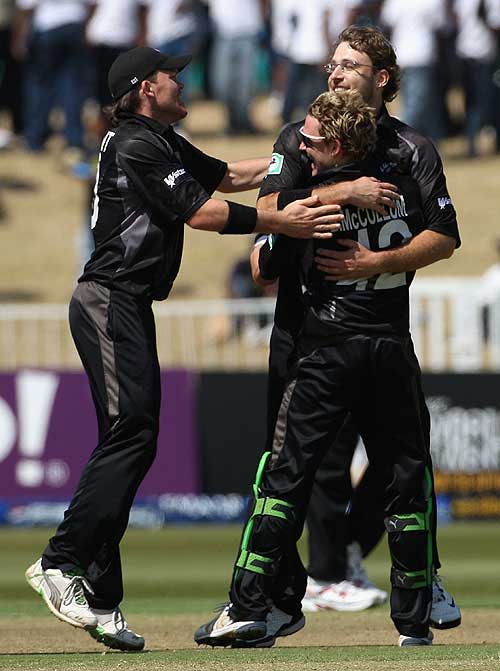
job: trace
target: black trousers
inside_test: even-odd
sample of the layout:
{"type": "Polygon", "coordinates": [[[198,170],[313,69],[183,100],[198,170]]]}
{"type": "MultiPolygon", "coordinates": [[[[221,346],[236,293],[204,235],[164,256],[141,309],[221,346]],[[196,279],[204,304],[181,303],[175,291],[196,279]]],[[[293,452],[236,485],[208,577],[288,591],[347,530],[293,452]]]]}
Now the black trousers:
{"type": "Polygon", "coordinates": [[[139,486],[154,460],[158,433],[160,400],[160,372],[156,347],[155,325],[150,302],[137,299],[125,292],[109,289],[95,282],[83,282],[75,290],[69,308],[71,332],[89,380],[98,420],[98,443],[82,473],[73,498],[63,520],[44,552],[42,562],[44,568],[58,568],[65,571],[77,568],[83,569],[96,594],[88,599],[93,608],[112,609],[123,599],[123,591],[119,544],[127,527],[130,509],[139,486]]]}
{"type": "MultiPolygon", "coordinates": [[[[384,523],[383,501],[379,488],[368,467],[357,487],[353,490],[350,474],[350,467],[360,434],[349,414],[332,448],[327,452],[316,473],[307,515],[309,561],[307,572],[313,578],[337,583],[346,578],[347,560],[346,546],[354,540],[360,544],[363,556],[367,556],[380,540],[385,530],[384,523]]],[[[268,400],[267,423],[267,441],[266,450],[271,450],[277,418],[289,372],[292,365],[295,348],[295,340],[290,333],[275,326],[271,334],[267,396],[268,400]]]]}
{"type": "Polygon", "coordinates": [[[282,558],[291,555],[301,533],[315,475],[327,451],[336,440],[348,414],[351,413],[368,450],[368,456],[383,495],[385,516],[420,516],[426,519],[421,531],[400,531],[389,535],[394,575],[424,569],[426,576],[425,585],[410,589],[393,584],[391,600],[391,615],[399,633],[419,636],[427,634],[431,600],[430,567],[432,560],[429,513],[430,483],[426,484],[429,439],[425,434],[428,425],[421,413],[421,385],[420,370],[409,338],[359,336],[348,338],[334,346],[322,347],[301,358],[289,378],[278,415],[273,441],[271,462],[264,473],[261,485],[261,496],[285,502],[285,517],[264,514],[256,517],[248,546],[248,557],[266,558],[251,567],[244,563],[234,573],[230,594],[235,615],[245,619],[264,619],[268,597],[273,593],[282,558]]]}
{"type": "MultiPolygon", "coordinates": [[[[384,533],[384,499],[374,471],[369,464],[356,487],[351,487],[350,466],[359,438],[359,432],[350,414],[346,420],[332,448],[328,450],[316,473],[306,517],[308,532],[308,551],[309,559],[307,574],[316,579],[331,582],[339,582],[345,579],[347,566],[347,545],[354,541],[359,543],[363,557],[367,557],[380,541],[384,533]]],[[[289,332],[275,326],[271,334],[267,394],[268,403],[267,416],[267,439],[266,450],[271,451],[276,422],[290,368],[293,364],[295,349],[295,340],[289,332]]],[[[432,527],[433,547],[433,565],[437,570],[440,566],[436,537],[437,526],[435,493],[433,488],[433,523],[432,527]]],[[[430,417],[423,393],[420,394],[421,414],[425,425],[424,436],[430,436],[430,417]]],[[[429,448],[429,470],[432,475],[432,462],[429,448]]],[[[298,569],[289,567],[290,571],[297,576],[298,569]]]]}

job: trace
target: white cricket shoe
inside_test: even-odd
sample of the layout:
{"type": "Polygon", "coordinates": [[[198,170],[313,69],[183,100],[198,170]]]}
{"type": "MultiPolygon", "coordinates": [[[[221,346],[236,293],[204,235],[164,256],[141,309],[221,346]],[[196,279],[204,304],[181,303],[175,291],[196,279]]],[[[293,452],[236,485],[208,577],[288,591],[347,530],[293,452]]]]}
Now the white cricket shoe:
{"type": "Polygon", "coordinates": [[[416,646],[428,646],[432,645],[433,637],[432,631],[429,631],[428,637],[415,637],[400,635],[399,638],[398,645],[399,647],[416,646]]]}
{"type": "Polygon", "coordinates": [[[229,613],[232,604],[227,602],[224,606],[222,611],[212,620],[205,624],[200,626],[196,631],[194,637],[195,642],[199,645],[204,644],[214,646],[229,646],[235,639],[248,640],[258,639],[265,636],[267,631],[266,621],[242,621],[234,620],[229,613]]]}
{"type": "Polygon", "coordinates": [[[89,634],[97,641],[112,649],[117,649],[123,651],[140,651],[144,648],[145,642],[143,637],[130,630],[121,610],[118,606],[117,608],[110,610],[92,609],[98,623],[96,627],[89,630],[89,634]]]}
{"type": "Polygon", "coordinates": [[[98,623],[97,617],[92,611],[87,601],[85,590],[93,594],[91,586],[82,576],[65,574],[60,569],[52,569],[42,570],[41,557],[24,573],[28,583],[43,599],[51,612],[62,621],[77,627],[87,629],[96,627],[98,623]]]}
{"type": "Polygon", "coordinates": [[[321,611],[322,609],[317,603],[317,598],[323,590],[329,587],[332,583],[325,581],[318,581],[309,576],[307,580],[307,585],[305,594],[301,606],[303,612],[312,613],[321,611]]]}
{"type": "Polygon", "coordinates": [[[347,571],[346,578],[357,587],[364,590],[368,590],[373,595],[374,601],[373,605],[380,605],[386,602],[388,598],[388,593],[380,589],[370,581],[362,562],[362,555],[359,543],[353,542],[347,546],[347,571]]]}
{"type": "Polygon", "coordinates": [[[331,609],[339,611],[360,611],[370,608],[378,603],[374,590],[357,587],[355,584],[348,580],[345,580],[338,583],[333,583],[321,591],[315,600],[317,605],[322,609],[331,609]]]}
{"type": "Polygon", "coordinates": [[[434,571],[432,585],[432,603],[429,624],[433,627],[439,629],[447,629],[456,627],[461,624],[461,613],[460,609],[455,603],[454,599],[443,587],[440,576],[434,571]]]}

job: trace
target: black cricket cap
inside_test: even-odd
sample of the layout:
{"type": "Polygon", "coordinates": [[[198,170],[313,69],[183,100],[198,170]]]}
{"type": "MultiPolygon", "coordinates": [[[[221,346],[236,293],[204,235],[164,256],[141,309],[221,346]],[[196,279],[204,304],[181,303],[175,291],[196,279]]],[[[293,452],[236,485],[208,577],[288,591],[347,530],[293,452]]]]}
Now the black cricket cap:
{"type": "Polygon", "coordinates": [[[117,57],[111,66],[108,75],[108,85],[112,97],[115,101],[134,88],[155,71],[162,70],[181,70],[191,61],[192,55],[171,56],[149,47],[138,47],[122,53],[117,57]]]}

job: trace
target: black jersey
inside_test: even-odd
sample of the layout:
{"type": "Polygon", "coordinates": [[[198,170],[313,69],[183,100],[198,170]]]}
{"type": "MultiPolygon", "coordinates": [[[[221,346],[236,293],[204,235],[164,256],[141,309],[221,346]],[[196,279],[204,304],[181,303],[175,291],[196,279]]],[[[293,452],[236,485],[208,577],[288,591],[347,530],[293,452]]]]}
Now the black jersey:
{"type": "Polygon", "coordinates": [[[95,249],[79,281],[93,280],[112,288],[119,288],[135,295],[161,300],[167,297],[178,272],[182,254],[185,222],[208,200],[221,181],[227,169],[227,163],[206,155],[180,136],[170,127],[166,127],[147,117],[134,114],[124,116],[119,127],[108,133],[102,142],[95,185],[92,220],[95,249]]]}
{"type": "MultiPolygon", "coordinates": [[[[410,232],[412,236],[419,230],[430,229],[454,238],[459,248],[460,242],[455,211],[448,193],[440,157],[432,143],[413,129],[388,114],[384,106],[377,120],[377,145],[370,163],[364,166],[368,174],[376,177],[382,181],[402,181],[414,206],[418,199],[420,210],[420,224],[417,223],[416,212],[412,211],[410,232]]],[[[300,151],[301,136],[299,131],[303,121],[284,126],[274,146],[273,156],[267,176],[260,190],[259,198],[275,192],[292,191],[312,186],[326,178],[324,174],[313,180],[311,173],[311,165],[305,153],[300,151]]],[[[386,224],[380,239],[375,233],[377,227],[363,226],[365,214],[348,206],[345,225],[350,225],[352,230],[343,232],[344,237],[357,237],[360,243],[375,250],[399,244],[405,238],[409,237],[406,231],[396,231],[398,217],[392,218],[390,212],[386,221],[377,221],[377,225],[386,224]],[[390,245],[386,237],[390,232],[390,245]]],[[[273,242],[274,249],[267,262],[276,278],[281,272],[277,266],[287,259],[284,266],[287,274],[287,285],[293,286],[290,268],[293,264],[298,271],[297,259],[303,254],[304,243],[279,236],[273,242]]],[[[397,320],[395,314],[377,324],[366,314],[365,327],[369,324],[384,331],[407,331],[408,317],[406,308],[397,320]]],[[[366,287],[388,287],[388,283],[403,282],[403,276],[371,278],[366,287]]],[[[345,168],[337,174],[336,180],[354,179],[361,176],[359,167],[350,173],[349,168],[345,168]]],[[[297,307],[290,313],[289,332],[295,332],[299,311],[297,307]]],[[[281,328],[287,329],[286,311],[277,305],[281,328]]],[[[404,273],[404,289],[402,283],[400,293],[406,292],[414,273],[404,273]]],[[[314,284],[318,278],[310,266],[305,278],[314,284]]],[[[334,283],[337,292],[350,292],[340,284],[334,283]]],[[[382,217],[370,211],[366,216],[377,219],[382,217]]],[[[337,328],[342,311],[337,311],[337,328]]],[[[270,246],[266,242],[266,252],[270,246]]],[[[342,320],[343,325],[350,323],[342,320]]]]}
{"type": "MultiPolygon", "coordinates": [[[[460,241],[455,210],[448,192],[441,159],[432,142],[412,128],[388,114],[384,106],[377,119],[377,137],[376,154],[380,163],[380,179],[386,182],[385,175],[396,171],[409,176],[418,184],[426,228],[452,237],[456,240],[456,247],[460,247],[460,241]]],[[[285,126],[274,145],[273,156],[268,173],[260,189],[259,198],[272,193],[303,188],[310,185],[311,173],[308,158],[299,149],[301,138],[299,131],[303,121],[285,126]]]]}
{"type": "Polygon", "coordinates": [[[373,210],[347,205],[343,207],[344,218],[339,231],[329,240],[303,242],[303,251],[296,256],[306,302],[311,308],[306,328],[310,333],[312,329],[317,329],[318,333],[330,336],[370,333],[404,335],[409,334],[409,287],[416,272],[386,273],[355,280],[328,281],[317,268],[314,258],[318,248],[345,250],[336,240],[344,238],[355,240],[373,251],[396,248],[424,230],[424,218],[419,189],[413,179],[396,171],[389,173],[385,171],[384,165],[373,155],[363,161],[324,171],[311,180],[312,185],[327,185],[364,176],[371,176],[381,179],[384,170],[383,180],[397,185],[400,193],[400,201],[383,215],[373,210]]]}

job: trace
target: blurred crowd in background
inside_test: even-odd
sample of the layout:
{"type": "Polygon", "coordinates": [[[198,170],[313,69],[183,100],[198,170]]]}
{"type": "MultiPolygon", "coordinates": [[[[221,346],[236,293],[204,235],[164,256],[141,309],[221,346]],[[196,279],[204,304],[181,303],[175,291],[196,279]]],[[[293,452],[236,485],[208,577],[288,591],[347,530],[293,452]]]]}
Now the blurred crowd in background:
{"type": "Polygon", "coordinates": [[[307,0],[66,0],[0,0],[0,105],[8,114],[0,129],[0,147],[18,143],[30,152],[42,152],[52,131],[53,108],[63,110],[61,129],[65,140],[67,161],[71,165],[95,151],[108,125],[98,110],[109,102],[106,77],[109,66],[119,52],[137,45],[149,45],[171,54],[191,52],[195,56],[193,64],[183,74],[186,101],[199,98],[220,100],[227,109],[226,135],[259,133],[258,121],[253,121],[249,110],[256,95],[269,95],[269,112],[285,123],[302,117],[310,101],[326,87],[325,67],[331,53],[331,46],[341,29],[352,23],[380,25],[392,40],[402,69],[399,117],[436,141],[461,133],[467,138],[467,155],[473,157],[478,153],[477,136],[484,126],[495,132],[495,149],[500,152],[500,0],[307,0]],[[459,105],[450,105],[449,90],[462,91],[459,105]],[[91,127],[85,121],[90,116],[83,113],[94,103],[91,127]]]}

